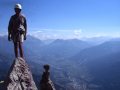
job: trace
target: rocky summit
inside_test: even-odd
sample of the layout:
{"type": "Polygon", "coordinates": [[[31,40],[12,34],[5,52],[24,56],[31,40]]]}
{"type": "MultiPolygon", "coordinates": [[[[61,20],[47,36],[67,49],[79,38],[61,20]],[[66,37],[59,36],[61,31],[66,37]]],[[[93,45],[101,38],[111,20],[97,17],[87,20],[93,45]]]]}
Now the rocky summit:
{"type": "Polygon", "coordinates": [[[33,79],[32,74],[27,64],[24,59],[20,58],[16,58],[13,63],[11,67],[7,76],[7,80],[5,81],[6,85],[4,86],[6,86],[6,90],[38,90],[33,79]]]}

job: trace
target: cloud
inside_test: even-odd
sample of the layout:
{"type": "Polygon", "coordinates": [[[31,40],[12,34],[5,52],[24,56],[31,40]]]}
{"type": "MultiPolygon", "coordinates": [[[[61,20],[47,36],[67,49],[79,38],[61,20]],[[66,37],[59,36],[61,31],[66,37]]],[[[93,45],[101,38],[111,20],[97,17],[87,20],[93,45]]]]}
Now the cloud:
{"type": "Polygon", "coordinates": [[[80,29],[76,30],[74,30],[74,36],[79,37],[82,35],[82,30],[80,29]]]}
{"type": "Polygon", "coordinates": [[[32,31],[28,33],[32,34],[43,33],[41,32],[43,31],[32,31]]]}
{"type": "Polygon", "coordinates": [[[81,39],[85,38],[100,37],[111,37],[115,38],[118,37],[116,38],[120,37],[120,32],[85,32],[85,30],[79,29],[65,29],[67,30],[63,29],[57,29],[59,30],[55,29],[42,29],[36,28],[29,31],[32,31],[28,33],[31,33],[29,34],[35,37],[43,40],[48,39],[81,39]]]}
{"type": "Polygon", "coordinates": [[[36,27],[36,29],[31,31],[29,34],[36,37],[40,39],[69,39],[80,38],[82,31],[81,29],[76,29],[66,30],[62,30],[58,29],[60,30],[50,29],[39,29],[39,31],[36,27]]]}
{"type": "Polygon", "coordinates": [[[0,36],[4,36],[8,34],[7,32],[0,32],[0,36]]]}
{"type": "Polygon", "coordinates": [[[80,29],[76,30],[74,30],[74,34],[77,35],[81,34],[82,32],[82,30],[80,29]]]}

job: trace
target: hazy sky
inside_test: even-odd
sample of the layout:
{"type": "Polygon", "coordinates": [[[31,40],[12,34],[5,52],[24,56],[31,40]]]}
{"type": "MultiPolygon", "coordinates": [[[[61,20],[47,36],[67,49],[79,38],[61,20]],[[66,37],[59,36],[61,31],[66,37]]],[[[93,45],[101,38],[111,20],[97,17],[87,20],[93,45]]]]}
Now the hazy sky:
{"type": "Polygon", "coordinates": [[[23,7],[23,9],[22,14],[23,12],[26,17],[28,22],[28,29],[29,33],[33,34],[37,36],[41,36],[49,38],[50,37],[63,37],[67,38],[74,37],[84,37],[103,36],[120,36],[120,0],[0,0],[0,29],[0,33],[4,33],[7,32],[8,21],[9,21],[10,16],[14,14],[14,5],[17,3],[21,3],[23,7]]]}

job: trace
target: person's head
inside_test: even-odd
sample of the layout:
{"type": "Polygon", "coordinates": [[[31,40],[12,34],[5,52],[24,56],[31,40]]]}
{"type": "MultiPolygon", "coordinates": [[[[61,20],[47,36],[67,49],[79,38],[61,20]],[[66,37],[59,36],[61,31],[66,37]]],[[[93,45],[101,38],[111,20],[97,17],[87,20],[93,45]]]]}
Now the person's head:
{"type": "Polygon", "coordinates": [[[16,14],[20,14],[20,13],[22,9],[22,8],[21,4],[16,4],[14,8],[16,14]]]}

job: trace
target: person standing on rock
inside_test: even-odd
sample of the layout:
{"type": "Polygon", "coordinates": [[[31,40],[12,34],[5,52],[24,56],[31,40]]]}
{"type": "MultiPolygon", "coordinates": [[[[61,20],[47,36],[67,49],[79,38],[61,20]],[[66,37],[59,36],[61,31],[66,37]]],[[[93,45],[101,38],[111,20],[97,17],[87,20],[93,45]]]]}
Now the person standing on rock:
{"type": "Polygon", "coordinates": [[[23,49],[22,44],[24,40],[26,40],[27,26],[27,24],[25,16],[24,17],[21,13],[22,7],[20,4],[16,4],[14,8],[15,12],[15,14],[11,16],[8,27],[8,41],[11,41],[12,40],[14,44],[14,50],[16,59],[18,56],[18,50],[19,48],[20,56],[20,57],[24,58],[23,51],[23,49]]]}

